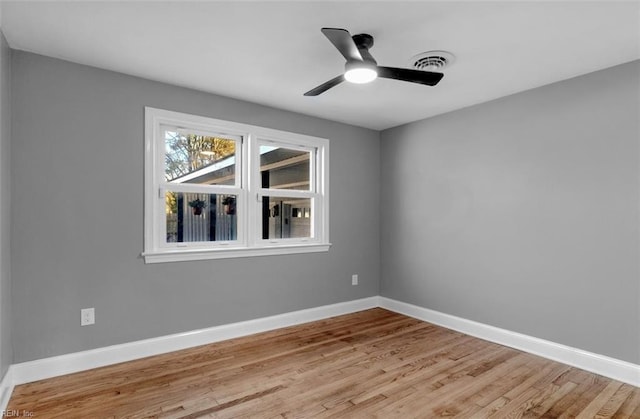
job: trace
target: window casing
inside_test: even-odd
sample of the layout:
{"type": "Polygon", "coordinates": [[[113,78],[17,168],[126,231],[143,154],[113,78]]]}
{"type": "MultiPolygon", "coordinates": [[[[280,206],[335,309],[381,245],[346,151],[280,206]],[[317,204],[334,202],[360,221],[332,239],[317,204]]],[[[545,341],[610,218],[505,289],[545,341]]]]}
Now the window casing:
{"type": "Polygon", "coordinates": [[[329,247],[329,201],[328,193],[329,141],[325,139],[147,107],[145,111],[145,246],[143,254],[146,263],[327,251],[329,247]]]}

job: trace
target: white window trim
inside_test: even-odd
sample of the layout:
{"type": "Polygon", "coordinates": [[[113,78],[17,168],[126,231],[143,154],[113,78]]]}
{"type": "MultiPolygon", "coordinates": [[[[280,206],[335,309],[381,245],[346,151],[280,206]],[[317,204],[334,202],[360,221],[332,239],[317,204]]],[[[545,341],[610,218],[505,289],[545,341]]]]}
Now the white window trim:
{"type": "MultiPolygon", "coordinates": [[[[145,106],[145,145],[144,250],[142,255],[146,263],[168,262],[290,254],[328,251],[331,245],[329,238],[329,140],[321,138],[233,122],[153,108],[145,106]],[[164,159],[164,150],[159,145],[160,129],[165,125],[188,128],[208,133],[213,132],[243,137],[242,144],[236,170],[237,181],[235,186],[220,185],[215,187],[224,193],[238,194],[238,205],[245,205],[245,210],[238,214],[238,241],[194,243],[186,247],[167,246],[162,235],[164,219],[160,211],[164,206],[159,179],[163,170],[159,165],[164,159]],[[310,182],[313,186],[307,191],[264,189],[260,188],[259,153],[259,143],[274,142],[281,146],[316,150],[310,182]],[[313,197],[314,207],[312,213],[315,237],[294,239],[263,240],[260,235],[261,226],[259,216],[262,196],[267,190],[270,195],[313,197]]],[[[191,188],[185,185],[180,188],[191,188]]]]}

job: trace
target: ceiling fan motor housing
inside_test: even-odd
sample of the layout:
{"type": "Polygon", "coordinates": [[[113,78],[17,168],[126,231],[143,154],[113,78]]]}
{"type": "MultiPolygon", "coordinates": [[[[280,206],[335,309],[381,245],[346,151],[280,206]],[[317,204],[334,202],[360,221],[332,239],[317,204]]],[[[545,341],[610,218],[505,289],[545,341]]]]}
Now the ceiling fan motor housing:
{"type": "Polygon", "coordinates": [[[352,38],[358,49],[363,49],[363,48],[368,50],[370,48],[374,45],[374,41],[372,36],[368,34],[357,34],[352,36],[352,38]]]}
{"type": "Polygon", "coordinates": [[[374,40],[372,36],[368,34],[358,34],[352,36],[352,38],[361,55],[364,62],[371,63],[375,66],[377,63],[373,57],[368,51],[374,44],[374,40]]]}

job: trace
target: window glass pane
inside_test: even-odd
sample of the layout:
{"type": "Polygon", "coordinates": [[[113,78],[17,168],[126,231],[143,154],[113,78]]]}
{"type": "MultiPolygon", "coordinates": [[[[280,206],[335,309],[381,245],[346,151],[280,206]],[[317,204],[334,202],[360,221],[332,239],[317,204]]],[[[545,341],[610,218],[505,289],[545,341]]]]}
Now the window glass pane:
{"type": "Polygon", "coordinates": [[[263,188],[279,189],[298,190],[310,191],[310,170],[311,152],[291,149],[267,145],[260,145],[260,151],[261,179],[263,188]]]}
{"type": "Polygon", "coordinates": [[[289,198],[269,196],[264,196],[263,201],[262,226],[262,239],[301,238],[306,238],[311,237],[311,213],[312,203],[310,198],[289,198]]]}
{"type": "Polygon", "coordinates": [[[209,136],[185,132],[167,128],[164,132],[165,156],[165,180],[170,183],[181,183],[219,185],[235,185],[236,156],[236,140],[217,136],[209,136]]]}
{"type": "Polygon", "coordinates": [[[187,242],[208,242],[237,240],[236,195],[167,192],[165,201],[166,227],[166,243],[187,242]]]}

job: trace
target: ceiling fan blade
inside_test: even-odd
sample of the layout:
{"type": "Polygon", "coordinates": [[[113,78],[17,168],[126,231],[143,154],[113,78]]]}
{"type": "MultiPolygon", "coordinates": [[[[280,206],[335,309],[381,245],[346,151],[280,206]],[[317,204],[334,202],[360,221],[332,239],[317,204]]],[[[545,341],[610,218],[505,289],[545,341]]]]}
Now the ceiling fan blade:
{"type": "Polygon", "coordinates": [[[436,85],[443,77],[442,73],[433,72],[418,70],[389,67],[378,66],[378,77],[393,79],[416,83],[432,86],[436,85]]]}
{"type": "Polygon", "coordinates": [[[344,80],[344,75],[340,75],[312,89],[304,94],[304,96],[316,96],[343,82],[344,80]]]}
{"type": "Polygon", "coordinates": [[[321,31],[331,42],[346,59],[348,61],[353,61],[355,60],[362,61],[363,58],[358,49],[349,32],[345,29],[333,28],[322,28],[321,31]]]}

